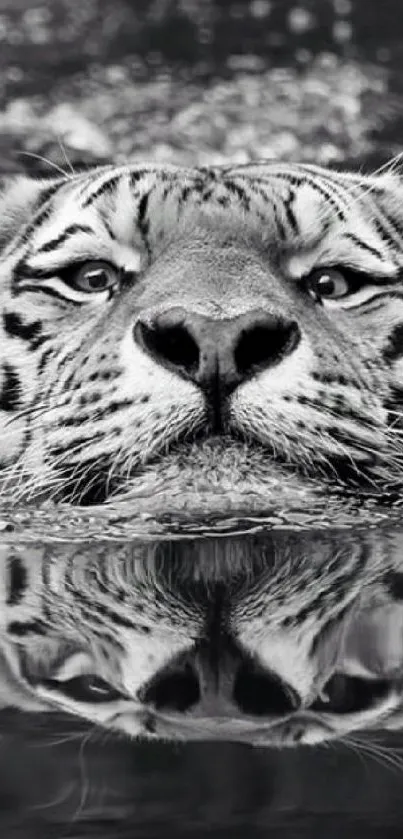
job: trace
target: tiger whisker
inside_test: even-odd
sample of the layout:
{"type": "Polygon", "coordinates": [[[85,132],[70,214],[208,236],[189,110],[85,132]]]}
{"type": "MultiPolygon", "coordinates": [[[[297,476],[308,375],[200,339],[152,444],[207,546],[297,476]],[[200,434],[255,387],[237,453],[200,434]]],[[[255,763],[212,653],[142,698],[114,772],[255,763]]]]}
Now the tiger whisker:
{"type": "Polygon", "coordinates": [[[71,179],[72,175],[64,170],[57,164],[41,155],[32,152],[24,151],[20,151],[16,153],[19,156],[24,156],[39,160],[55,170],[60,174],[62,174],[64,178],[71,179]]]}
{"type": "Polygon", "coordinates": [[[72,164],[67,155],[65,147],[59,135],[57,135],[57,141],[64,158],[67,165],[70,170],[72,176],[76,176],[76,173],[72,164]]]}

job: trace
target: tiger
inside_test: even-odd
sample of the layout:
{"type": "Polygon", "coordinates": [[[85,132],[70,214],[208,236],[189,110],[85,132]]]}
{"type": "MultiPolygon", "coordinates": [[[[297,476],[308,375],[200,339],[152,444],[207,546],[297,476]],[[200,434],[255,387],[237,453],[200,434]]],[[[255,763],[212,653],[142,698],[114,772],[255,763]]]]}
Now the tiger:
{"type": "Polygon", "coordinates": [[[165,515],[238,511],[261,512],[295,480],[297,494],[344,492],[391,502],[398,499],[402,481],[401,407],[403,390],[402,180],[393,168],[368,175],[324,169],[312,164],[261,161],[189,168],[155,163],[112,165],[38,180],[22,174],[2,180],[0,203],[0,431],[1,497],[16,502],[54,502],[89,507],[132,498],[133,509],[165,515]]]}
{"type": "Polygon", "coordinates": [[[0,708],[14,707],[30,714],[63,714],[133,741],[235,741],[257,748],[311,746],[369,736],[376,730],[392,731],[403,728],[403,579],[399,533],[387,529],[298,533],[290,531],[201,540],[170,540],[88,544],[3,545],[0,557],[0,708]]]}

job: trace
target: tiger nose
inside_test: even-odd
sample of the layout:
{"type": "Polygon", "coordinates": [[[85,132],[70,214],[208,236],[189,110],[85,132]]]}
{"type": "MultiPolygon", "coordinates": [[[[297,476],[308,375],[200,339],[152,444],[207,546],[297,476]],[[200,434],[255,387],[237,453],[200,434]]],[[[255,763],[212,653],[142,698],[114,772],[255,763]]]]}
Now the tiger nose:
{"type": "Polygon", "coordinates": [[[258,664],[233,644],[223,646],[218,654],[212,651],[206,642],[194,650],[176,657],[157,674],[152,679],[140,693],[139,700],[153,710],[162,714],[166,713],[173,714],[179,719],[182,714],[192,717],[214,718],[218,717],[231,719],[281,716],[295,710],[300,701],[292,687],[282,681],[279,677],[258,664]]]}
{"type": "Polygon", "coordinates": [[[226,396],[242,383],[258,373],[277,364],[297,346],[300,336],[298,324],[281,316],[273,315],[257,309],[233,318],[217,319],[186,311],[178,307],[169,310],[149,320],[138,320],[134,328],[134,339],[154,360],[179,375],[192,381],[206,391],[218,390],[222,396],[226,396]]]}

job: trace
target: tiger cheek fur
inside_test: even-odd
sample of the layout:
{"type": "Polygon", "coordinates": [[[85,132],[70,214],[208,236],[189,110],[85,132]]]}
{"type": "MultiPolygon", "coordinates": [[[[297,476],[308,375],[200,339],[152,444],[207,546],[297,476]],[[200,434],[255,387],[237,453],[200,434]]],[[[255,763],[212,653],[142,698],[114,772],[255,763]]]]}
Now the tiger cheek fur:
{"type": "Polygon", "coordinates": [[[41,183],[23,179],[4,184],[0,199],[2,263],[0,277],[1,328],[0,453],[4,488],[16,499],[50,496],[88,504],[130,494],[158,499],[159,509],[199,507],[215,510],[224,498],[228,509],[247,507],[253,494],[255,506],[264,510],[273,470],[287,468],[300,477],[380,494],[401,486],[400,410],[402,385],[401,184],[396,175],[360,177],[307,166],[265,163],[188,170],[169,166],[113,166],[68,178],[41,183]]]}

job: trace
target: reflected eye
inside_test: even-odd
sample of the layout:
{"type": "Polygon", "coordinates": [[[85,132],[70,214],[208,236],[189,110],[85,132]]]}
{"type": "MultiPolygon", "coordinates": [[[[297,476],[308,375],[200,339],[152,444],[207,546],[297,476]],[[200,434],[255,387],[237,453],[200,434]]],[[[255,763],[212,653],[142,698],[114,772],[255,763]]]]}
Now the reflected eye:
{"type": "Polygon", "coordinates": [[[389,683],[385,680],[376,680],[336,673],[329,680],[324,687],[321,698],[317,698],[315,702],[310,706],[310,710],[328,713],[347,714],[367,710],[386,696],[390,688],[389,683]]]}
{"type": "Polygon", "coordinates": [[[75,289],[88,293],[98,293],[106,291],[117,285],[119,278],[119,271],[107,262],[101,261],[89,261],[74,269],[73,272],[69,271],[68,284],[75,289]]]}
{"type": "Polygon", "coordinates": [[[48,689],[55,690],[78,702],[99,703],[105,703],[122,699],[123,695],[106,681],[94,674],[88,674],[75,677],[64,681],[56,680],[47,680],[44,684],[48,689]]]}
{"type": "Polygon", "coordinates": [[[338,299],[344,297],[352,290],[351,285],[346,276],[343,272],[335,268],[324,268],[314,270],[305,278],[304,282],[307,290],[316,300],[329,299],[338,299]]]}

